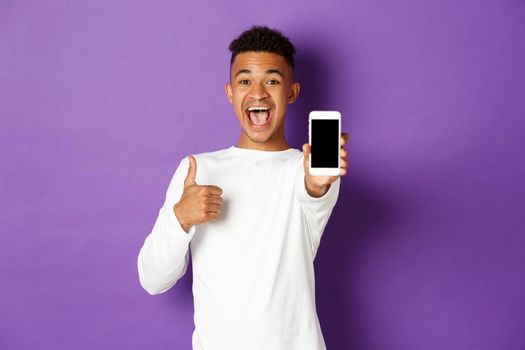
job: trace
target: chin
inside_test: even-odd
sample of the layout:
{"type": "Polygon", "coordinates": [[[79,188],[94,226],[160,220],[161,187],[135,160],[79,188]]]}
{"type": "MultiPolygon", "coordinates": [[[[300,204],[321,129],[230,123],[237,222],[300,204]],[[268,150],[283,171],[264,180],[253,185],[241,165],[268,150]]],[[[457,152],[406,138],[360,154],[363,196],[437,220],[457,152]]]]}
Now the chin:
{"type": "Polygon", "coordinates": [[[254,141],[252,142],[263,143],[267,142],[271,139],[272,135],[273,134],[269,134],[261,135],[261,133],[246,132],[246,134],[250,140],[254,141]]]}

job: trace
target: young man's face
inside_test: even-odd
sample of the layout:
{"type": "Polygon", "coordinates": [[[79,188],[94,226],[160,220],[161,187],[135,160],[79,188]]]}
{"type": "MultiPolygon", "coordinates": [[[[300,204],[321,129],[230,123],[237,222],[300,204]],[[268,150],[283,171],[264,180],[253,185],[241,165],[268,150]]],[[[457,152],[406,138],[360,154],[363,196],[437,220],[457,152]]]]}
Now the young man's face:
{"type": "Polygon", "coordinates": [[[293,70],[287,63],[283,56],[277,54],[265,52],[249,52],[239,53],[235,58],[230,71],[230,82],[225,85],[226,94],[240,123],[242,130],[238,146],[242,148],[249,148],[263,150],[283,150],[289,148],[284,136],[284,121],[287,105],[294,102],[297,98],[300,87],[298,83],[293,81],[293,70]],[[266,107],[270,111],[250,112],[249,107],[266,107]]]}

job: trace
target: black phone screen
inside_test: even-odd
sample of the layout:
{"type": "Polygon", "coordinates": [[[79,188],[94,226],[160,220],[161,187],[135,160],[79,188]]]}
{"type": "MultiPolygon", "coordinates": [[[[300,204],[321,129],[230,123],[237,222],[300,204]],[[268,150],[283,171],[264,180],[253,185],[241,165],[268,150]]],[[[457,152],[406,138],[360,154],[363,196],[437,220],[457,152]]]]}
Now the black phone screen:
{"type": "Polygon", "coordinates": [[[311,119],[311,167],[324,168],[338,168],[340,143],[339,136],[339,120],[311,119]]]}

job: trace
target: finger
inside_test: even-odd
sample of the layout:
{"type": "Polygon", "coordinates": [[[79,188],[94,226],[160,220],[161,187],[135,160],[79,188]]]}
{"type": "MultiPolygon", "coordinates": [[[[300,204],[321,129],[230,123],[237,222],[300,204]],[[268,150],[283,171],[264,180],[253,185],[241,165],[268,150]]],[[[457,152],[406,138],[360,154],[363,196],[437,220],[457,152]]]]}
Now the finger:
{"type": "Polygon", "coordinates": [[[215,218],[218,218],[218,216],[220,213],[219,211],[209,210],[208,209],[205,213],[205,218],[206,216],[207,220],[211,220],[215,218]]]}
{"type": "Polygon", "coordinates": [[[211,212],[206,212],[206,216],[207,220],[215,220],[219,219],[219,214],[218,212],[214,212],[210,211],[211,212]]]}
{"type": "Polygon", "coordinates": [[[196,184],[195,178],[196,176],[196,169],[197,167],[195,158],[191,154],[189,157],[189,165],[187,175],[184,184],[185,187],[189,185],[196,184]]]}
{"type": "Polygon", "coordinates": [[[343,158],[347,156],[347,152],[343,147],[340,151],[340,157],[343,158]]]}
{"type": "Polygon", "coordinates": [[[302,150],[303,148],[303,153],[304,161],[303,159],[304,166],[305,168],[309,167],[310,155],[311,151],[311,147],[307,142],[306,144],[303,144],[302,150]]]}
{"type": "Polygon", "coordinates": [[[340,170],[340,176],[342,176],[346,175],[347,171],[346,169],[342,168],[340,170]]]}
{"type": "Polygon", "coordinates": [[[202,188],[203,186],[206,190],[207,195],[213,195],[218,196],[222,195],[223,191],[220,187],[212,185],[203,185],[202,188]]]}
{"type": "Polygon", "coordinates": [[[211,204],[207,204],[204,209],[205,213],[213,212],[215,213],[219,213],[221,209],[221,206],[219,205],[211,204]]]}
{"type": "Polygon", "coordinates": [[[206,204],[221,205],[222,205],[223,201],[223,199],[219,196],[215,195],[211,195],[206,197],[205,202],[206,204]]]}
{"type": "Polygon", "coordinates": [[[348,142],[349,138],[349,134],[345,132],[343,132],[341,136],[340,142],[341,146],[345,145],[348,142]]]}
{"type": "Polygon", "coordinates": [[[311,151],[311,146],[307,143],[303,144],[303,148],[302,146],[303,152],[305,157],[309,155],[311,151]]]}

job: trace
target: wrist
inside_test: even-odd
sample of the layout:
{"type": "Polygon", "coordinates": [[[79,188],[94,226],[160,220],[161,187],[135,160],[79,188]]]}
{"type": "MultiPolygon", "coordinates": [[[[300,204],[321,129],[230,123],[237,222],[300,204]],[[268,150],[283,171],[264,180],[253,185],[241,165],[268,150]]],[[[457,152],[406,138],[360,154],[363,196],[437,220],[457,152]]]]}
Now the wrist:
{"type": "Polygon", "coordinates": [[[173,211],[175,215],[181,226],[186,233],[188,233],[191,226],[183,221],[181,214],[180,216],[180,211],[178,205],[178,203],[176,203],[173,207],[173,211]]]}
{"type": "Polygon", "coordinates": [[[321,186],[317,186],[309,184],[305,176],[305,187],[306,191],[311,197],[318,198],[323,196],[328,192],[330,185],[331,184],[321,186]]]}

